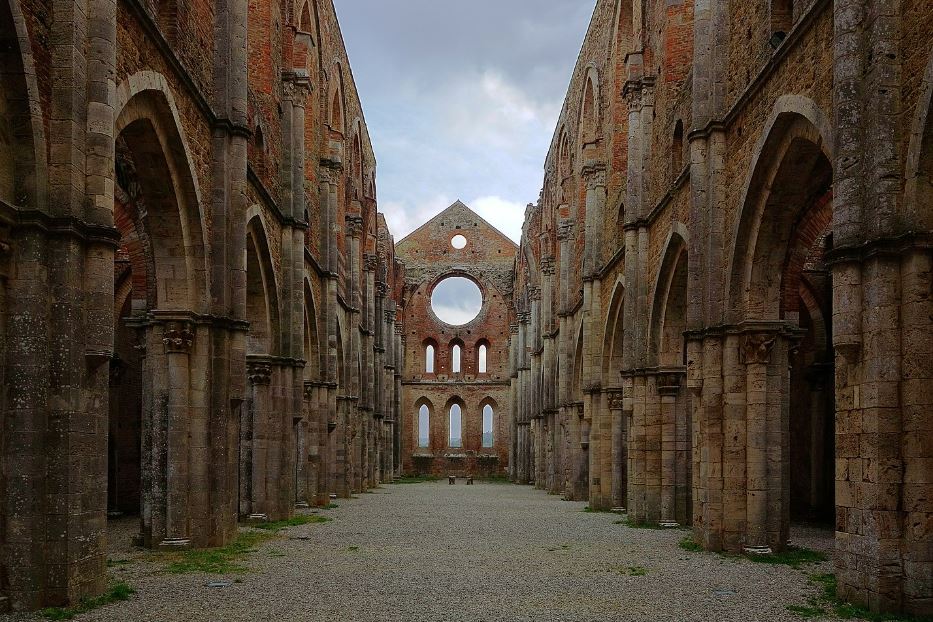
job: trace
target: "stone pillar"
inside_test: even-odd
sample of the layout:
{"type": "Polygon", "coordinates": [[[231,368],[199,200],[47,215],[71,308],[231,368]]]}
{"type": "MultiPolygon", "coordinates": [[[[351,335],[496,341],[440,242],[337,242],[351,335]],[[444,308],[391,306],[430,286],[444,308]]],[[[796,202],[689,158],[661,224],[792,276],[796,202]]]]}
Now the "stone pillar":
{"type": "Polygon", "coordinates": [[[768,369],[771,362],[771,356],[777,337],[772,334],[760,334],[746,337],[742,351],[747,370],[746,389],[747,448],[746,458],[747,520],[745,551],[756,554],[772,553],[772,549],[769,545],[767,529],[770,493],[768,447],[769,436],[768,369]]]}
{"type": "Polygon", "coordinates": [[[165,484],[166,488],[165,503],[165,534],[159,547],[167,548],[186,547],[190,544],[188,496],[190,491],[189,472],[190,457],[189,452],[189,401],[190,395],[189,358],[194,341],[194,334],[189,324],[182,322],[170,322],[165,328],[162,341],[164,345],[167,383],[166,391],[165,484]]]}
{"type": "Polygon", "coordinates": [[[626,496],[626,480],[625,476],[627,455],[627,445],[625,436],[626,430],[626,422],[624,412],[624,395],[622,391],[614,390],[608,394],[608,408],[611,421],[611,468],[612,476],[611,499],[612,509],[624,509],[627,501],[626,496]]]}
{"type": "Polygon", "coordinates": [[[675,374],[664,374],[659,377],[657,390],[660,397],[661,423],[661,500],[660,525],[666,527],[675,527],[679,526],[678,518],[677,489],[678,479],[677,474],[678,432],[677,399],[680,389],[680,377],[675,374]]]}

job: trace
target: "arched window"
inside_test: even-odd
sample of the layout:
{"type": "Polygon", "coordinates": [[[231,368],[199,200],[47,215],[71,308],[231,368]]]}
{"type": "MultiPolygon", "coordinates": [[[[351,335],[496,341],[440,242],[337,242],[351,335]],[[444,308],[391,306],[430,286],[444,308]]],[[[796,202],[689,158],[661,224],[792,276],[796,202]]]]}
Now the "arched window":
{"type": "Polygon", "coordinates": [[[425,373],[434,373],[435,369],[435,349],[432,344],[428,344],[425,349],[425,373]]]}
{"type": "Polygon", "coordinates": [[[452,373],[461,373],[461,345],[455,344],[452,348],[452,352],[451,356],[452,360],[452,373]]]}
{"type": "Polygon", "coordinates": [[[672,175],[675,180],[680,175],[683,165],[683,124],[682,120],[677,120],[674,131],[672,146],[672,175]]]}
{"type": "Polygon", "coordinates": [[[450,407],[449,420],[449,447],[454,448],[458,448],[462,447],[462,412],[461,408],[458,404],[454,404],[450,407]]]}
{"type": "Polygon", "coordinates": [[[428,448],[430,445],[430,412],[427,404],[422,404],[419,410],[418,429],[418,448],[428,448]]]}
{"type": "Polygon", "coordinates": [[[478,373],[482,374],[487,373],[488,357],[488,347],[484,344],[479,345],[478,358],[478,373]]]}
{"type": "Polygon", "coordinates": [[[339,132],[343,132],[343,117],[341,93],[339,89],[335,89],[332,105],[331,116],[331,125],[332,129],[339,132]]]}
{"type": "Polygon", "coordinates": [[[488,404],[483,407],[482,432],[482,448],[492,448],[494,445],[494,411],[491,405],[488,404]]]}

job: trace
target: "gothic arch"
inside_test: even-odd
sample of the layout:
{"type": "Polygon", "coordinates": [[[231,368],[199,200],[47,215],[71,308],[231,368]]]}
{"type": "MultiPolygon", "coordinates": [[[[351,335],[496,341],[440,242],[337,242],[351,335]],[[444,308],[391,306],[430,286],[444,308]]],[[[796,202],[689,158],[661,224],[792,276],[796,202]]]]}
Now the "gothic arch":
{"type": "Polygon", "coordinates": [[[305,370],[304,377],[306,381],[319,381],[323,380],[321,372],[322,366],[320,344],[320,328],[318,322],[318,313],[312,288],[307,276],[304,280],[304,346],[305,370]]]}
{"type": "Polygon", "coordinates": [[[594,145],[600,138],[599,124],[600,116],[600,105],[601,97],[598,71],[595,66],[591,65],[587,68],[580,106],[578,135],[581,150],[586,150],[588,146],[594,145]]]}
{"type": "Polygon", "coordinates": [[[207,281],[206,233],[200,224],[205,221],[201,205],[201,198],[186,139],[171,92],[162,76],[154,72],[141,72],[130,77],[118,87],[116,99],[118,114],[115,124],[115,135],[126,144],[127,150],[134,162],[146,165],[136,170],[140,193],[145,199],[145,213],[139,214],[151,249],[156,303],[159,309],[205,311],[209,308],[207,281]]]}
{"type": "Polygon", "coordinates": [[[933,228],[933,55],[931,55],[925,71],[909,140],[906,167],[906,182],[904,208],[907,226],[929,231],[933,228]]]}
{"type": "Polygon", "coordinates": [[[247,351],[250,354],[263,354],[276,355],[280,353],[280,344],[278,287],[269,249],[267,229],[258,205],[247,211],[246,277],[247,317],[250,323],[247,351]]]}
{"type": "Polygon", "coordinates": [[[749,178],[741,203],[741,212],[735,223],[732,238],[735,242],[735,249],[727,267],[727,296],[729,320],[750,319],[778,319],[776,310],[780,308],[782,266],[794,224],[816,197],[825,193],[832,179],[832,137],[828,120],[811,100],[797,96],[786,96],[779,99],[756,150],[749,178]],[[795,178],[810,181],[806,184],[791,182],[795,178]]]}
{"type": "Polygon", "coordinates": [[[622,369],[623,339],[625,329],[624,316],[624,295],[625,291],[624,278],[620,275],[616,280],[612,293],[604,333],[605,339],[603,347],[603,361],[604,381],[610,386],[615,386],[621,379],[610,375],[614,372],[618,372],[622,369]]]}
{"type": "Polygon", "coordinates": [[[683,224],[675,222],[665,244],[663,258],[652,291],[652,303],[649,319],[648,365],[680,366],[684,361],[674,359],[683,353],[683,342],[672,343],[679,331],[681,335],[686,328],[687,249],[689,242],[687,230],[683,224]]]}
{"type": "Polygon", "coordinates": [[[10,204],[37,209],[47,208],[47,165],[45,136],[30,38],[17,0],[0,0],[0,39],[17,42],[10,49],[0,50],[0,199],[10,204]]]}

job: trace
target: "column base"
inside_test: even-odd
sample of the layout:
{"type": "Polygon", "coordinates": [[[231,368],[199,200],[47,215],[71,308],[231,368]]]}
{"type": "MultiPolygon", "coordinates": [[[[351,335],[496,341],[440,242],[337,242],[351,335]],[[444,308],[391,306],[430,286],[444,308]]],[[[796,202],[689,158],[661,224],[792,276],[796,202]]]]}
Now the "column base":
{"type": "Polygon", "coordinates": [[[771,555],[774,551],[768,546],[747,546],[743,548],[743,553],[750,555],[771,555]]]}
{"type": "Polygon", "coordinates": [[[299,501],[295,503],[295,508],[300,508],[302,509],[311,507],[307,501],[299,501]]]}
{"type": "Polygon", "coordinates": [[[268,515],[264,513],[256,513],[247,515],[246,520],[249,522],[264,522],[268,521],[268,515]]]}
{"type": "Polygon", "coordinates": [[[658,525],[663,528],[676,528],[680,526],[679,522],[668,520],[661,520],[658,525]]]}
{"type": "Polygon", "coordinates": [[[627,514],[627,509],[621,506],[611,507],[610,510],[611,512],[619,514],[627,514]]]}
{"type": "Polygon", "coordinates": [[[161,550],[182,550],[190,548],[190,539],[184,538],[166,538],[157,546],[161,550]]]}

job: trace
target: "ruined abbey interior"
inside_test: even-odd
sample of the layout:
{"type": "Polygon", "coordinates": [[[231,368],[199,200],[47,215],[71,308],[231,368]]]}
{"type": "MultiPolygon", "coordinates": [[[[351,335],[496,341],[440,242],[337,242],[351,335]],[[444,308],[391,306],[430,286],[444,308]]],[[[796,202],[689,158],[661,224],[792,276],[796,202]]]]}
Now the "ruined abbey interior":
{"type": "Polygon", "coordinates": [[[833,530],[837,596],[871,611],[933,617],[933,6],[926,0],[598,0],[544,164],[541,196],[528,206],[518,245],[458,201],[397,243],[378,205],[375,157],[332,0],[0,0],[0,612],[70,605],[106,590],[109,515],[138,515],[137,546],[161,552],[223,546],[236,539],[240,523],[277,520],[370,490],[404,475],[504,478],[601,510],[625,511],[632,523],[687,528],[704,550],[773,556],[787,548],[792,525],[801,520],[833,530]],[[479,290],[475,314],[450,322],[439,317],[431,296],[452,278],[479,290]]]}

